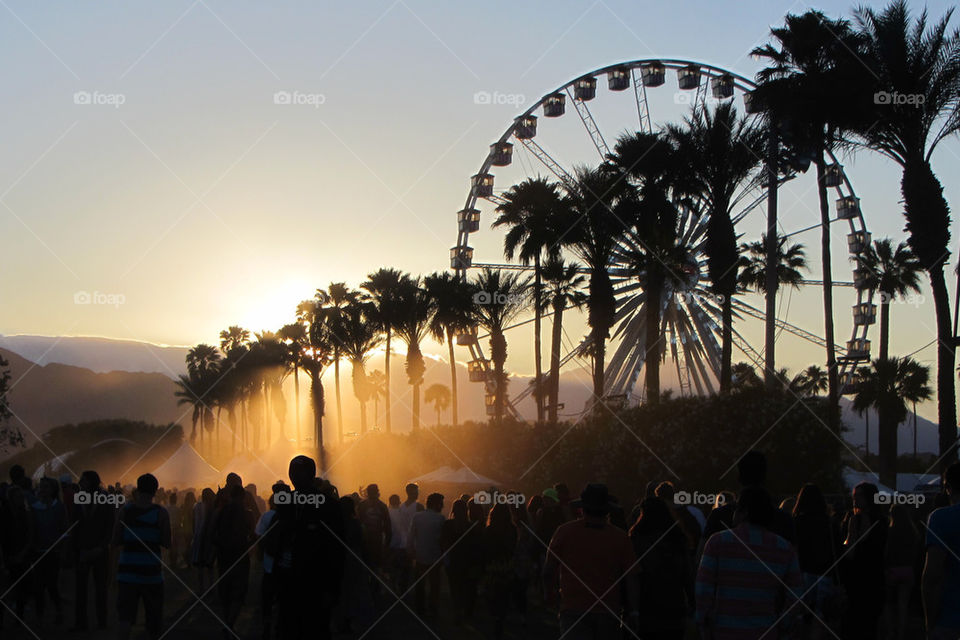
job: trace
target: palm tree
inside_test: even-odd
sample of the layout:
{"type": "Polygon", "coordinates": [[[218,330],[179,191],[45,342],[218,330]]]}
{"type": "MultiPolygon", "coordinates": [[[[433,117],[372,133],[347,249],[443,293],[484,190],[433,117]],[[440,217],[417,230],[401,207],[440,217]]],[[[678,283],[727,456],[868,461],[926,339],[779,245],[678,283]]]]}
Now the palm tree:
{"type": "Polygon", "coordinates": [[[738,196],[748,192],[741,190],[761,161],[762,146],[765,135],[761,129],[738,116],[731,102],[724,102],[712,111],[706,108],[695,110],[692,116],[685,119],[682,126],[670,125],[666,132],[676,147],[686,183],[685,188],[699,200],[704,214],[708,216],[706,240],[704,246],[712,288],[721,300],[722,316],[720,392],[728,394],[731,384],[732,346],[732,301],[737,289],[738,253],[737,237],[730,213],[739,200],[738,196]]]}
{"type": "Polygon", "coordinates": [[[579,308],[587,302],[587,295],[581,290],[586,280],[580,273],[581,267],[576,262],[566,263],[560,258],[549,260],[543,267],[543,278],[546,283],[546,301],[551,307],[553,312],[549,383],[548,388],[548,419],[551,424],[556,424],[558,407],[563,312],[568,308],[579,308]]]}
{"type": "Polygon", "coordinates": [[[590,272],[588,288],[589,296],[587,303],[590,349],[593,354],[593,402],[601,403],[605,390],[604,372],[606,340],[615,321],[616,301],[609,271],[610,264],[627,227],[615,210],[621,195],[628,186],[619,173],[602,169],[578,169],[575,182],[566,186],[567,211],[572,217],[573,225],[559,224],[569,229],[562,242],[573,250],[590,272]]]}
{"type": "Polygon", "coordinates": [[[278,337],[286,347],[287,365],[293,370],[295,391],[295,427],[296,441],[299,446],[301,438],[299,370],[302,366],[302,362],[307,342],[306,327],[299,322],[285,325],[278,332],[278,337]]]}
{"type": "Polygon", "coordinates": [[[956,461],[957,422],[954,374],[956,345],[951,324],[950,302],[944,275],[944,266],[949,258],[950,226],[949,206],[943,195],[942,185],[932,170],[931,156],[940,143],[960,130],[960,31],[946,31],[953,11],[948,11],[940,21],[928,27],[926,10],[913,20],[905,0],[896,0],[880,13],[868,8],[859,8],[855,14],[860,34],[865,40],[862,58],[866,63],[876,83],[863,92],[863,123],[858,135],[865,146],[893,160],[902,168],[901,184],[909,246],[928,274],[936,314],[938,346],[937,387],[940,458],[943,468],[956,461]],[[887,97],[908,100],[907,104],[890,104],[877,99],[878,92],[884,92],[887,97]]]}
{"type": "Polygon", "coordinates": [[[764,382],[757,374],[753,366],[746,362],[739,362],[732,365],[732,380],[731,391],[736,393],[750,390],[759,389],[764,387],[764,382]]]}
{"type": "Polygon", "coordinates": [[[828,390],[829,386],[829,382],[827,374],[822,368],[817,365],[811,365],[796,375],[792,383],[792,387],[801,395],[808,396],[817,396],[821,393],[828,390]]]}
{"type": "Polygon", "coordinates": [[[822,287],[828,383],[829,425],[835,429],[839,416],[839,383],[836,363],[833,307],[830,220],[825,153],[834,148],[842,136],[842,132],[854,124],[857,113],[850,95],[856,85],[854,72],[863,71],[856,62],[858,38],[846,20],[831,20],[819,11],[811,10],[801,15],[787,15],[784,26],[772,29],[771,34],[775,43],[755,48],[751,55],[768,60],[769,66],[756,74],[759,85],[755,97],[764,105],[773,121],[781,123],[785,140],[790,145],[792,154],[802,157],[808,164],[811,157],[816,166],[820,216],[822,287]]]}
{"type": "Polygon", "coordinates": [[[367,382],[371,398],[374,403],[374,427],[379,428],[379,399],[384,396],[386,389],[386,379],[384,373],[378,369],[370,372],[367,376],[367,382]]]}
{"type": "MultiPolygon", "coordinates": [[[[739,278],[740,286],[744,289],[762,293],[766,292],[767,250],[768,243],[765,233],[759,241],[742,244],[740,248],[741,255],[740,262],[741,272],[739,278]]],[[[788,238],[784,236],[777,236],[777,252],[775,258],[777,281],[777,286],[774,293],[783,285],[798,289],[803,279],[802,271],[807,269],[804,245],[798,243],[786,245],[788,238]]]]}
{"type": "Polygon", "coordinates": [[[879,291],[881,303],[880,308],[880,338],[879,359],[884,360],[889,359],[890,303],[898,297],[905,297],[909,292],[920,293],[920,277],[923,267],[913,254],[908,245],[902,242],[894,250],[890,239],[879,239],[860,255],[859,262],[864,274],[862,288],[871,291],[879,291]]]}
{"type": "Polygon", "coordinates": [[[343,342],[342,351],[351,362],[354,393],[360,404],[361,434],[365,434],[367,430],[367,402],[370,398],[371,392],[365,369],[366,362],[370,355],[384,340],[379,324],[376,320],[376,307],[371,303],[358,303],[346,307],[342,316],[341,327],[343,342]]]}
{"type": "Polygon", "coordinates": [[[202,391],[200,387],[200,381],[187,375],[181,374],[175,382],[176,389],[174,395],[177,399],[177,406],[188,405],[192,407],[192,427],[189,439],[191,444],[195,441],[197,433],[197,426],[200,421],[205,406],[202,397],[202,391]]]}
{"type": "Polygon", "coordinates": [[[330,284],[326,291],[318,289],[315,297],[325,306],[327,313],[324,321],[328,326],[329,337],[333,347],[335,389],[338,423],[338,442],[342,444],[344,435],[341,397],[340,388],[340,360],[342,355],[344,339],[341,325],[345,308],[359,300],[359,293],[348,288],[344,282],[330,284]]]}
{"type": "Polygon", "coordinates": [[[437,426],[439,426],[441,421],[441,414],[450,406],[451,400],[451,389],[445,385],[438,383],[428,386],[424,393],[424,400],[426,403],[433,404],[437,415],[437,426]]]}
{"type": "Polygon", "coordinates": [[[384,367],[386,379],[385,386],[385,426],[388,434],[391,430],[391,340],[397,319],[396,296],[401,281],[408,276],[396,269],[382,268],[375,272],[368,274],[367,279],[361,286],[367,293],[376,307],[378,320],[385,333],[385,362],[384,367]]]}
{"type": "Polygon", "coordinates": [[[436,310],[434,302],[423,286],[420,278],[405,276],[398,285],[396,301],[397,307],[397,322],[394,328],[397,334],[407,345],[407,351],[405,365],[408,381],[413,390],[412,411],[412,430],[418,432],[420,425],[420,388],[423,382],[426,366],[420,347],[422,341],[428,333],[436,310]]]}
{"type": "Polygon", "coordinates": [[[323,418],[325,411],[325,398],[322,382],[322,374],[333,358],[333,348],[326,320],[327,313],[319,299],[315,298],[300,303],[297,308],[297,319],[306,326],[307,334],[307,342],[302,361],[302,367],[308,372],[311,382],[311,403],[314,419],[313,437],[320,462],[320,471],[326,471],[323,429],[323,418]]]}
{"type": "Polygon", "coordinates": [[[250,332],[247,330],[235,325],[233,325],[220,332],[220,345],[221,349],[224,353],[228,353],[233,349],[242,347],[250,343],[250,332]]]}
{"type": "MultiPolygon", "coordinates": [[[[548,258],[560,256],[561,241],[568,228],[561,223],[569,218],[563,211],[566,206],[559,185],[544,178],[538,177],[526,180],[513,186],[501,195],[503,200],[496,209],[499,214],[492,227],[508,226],[509,230],[504,239],[504,254],[508,260],[512,260],[516,254],[523,265],[528,265],[532,262],[534,266],[533,292],[534,296],[534,355],[536,380],[542,381],[541,331],[542,297],[542,279],[541,262],[544,256],[548,258]]],[[[538,422],[544,422],[544,409],[542,399],[538,396],[536,401],[538,422]]]]}
{"type": "Polygon", "coordinates": [[[430,274],[424,278],[424,285],[428,293],[432,297],[436,311],[430,326],[430,333],[438,341],[447,345],[451,379],[452,411],[453,425],[458,426],[458,393],[456,361],[454,355],[454,336],[459,332],[469,331],[475,326],[473,297],[476,291],[472,284],[448,272],[430,274]]]}
{"type": "Polygon", "coordinates": [[[507,343],[505,332],[509,325],[525,309],[525,298],[529,285],[529,279],[523,277],[518,273],[510,273],[484,268],[478,276],[475,282],[477,289],[486,294],[482,301],[478,300],[475,311],[479,324],[490,334],[490,348],[494,369],[494,391],[495,423],[501,426],[506,404],[506,391],[507,375],[505,371],[505,363],[507,356],[507,343]]]}
{"type": "Polygon", "coordinates": [[[906,403],[923,401],[931,396],[929,384],[929,368],[908,357],[898,358],[894,357],[886,360],[876,359],[864,370],[860,377],[853,403],[854,409],[862,412],[872,407],[876,409],[879,419],[879,468],[880,482],[891,487],[896,487],[897,437],[897,426],[906,420],[908,412],[906,403]]]}

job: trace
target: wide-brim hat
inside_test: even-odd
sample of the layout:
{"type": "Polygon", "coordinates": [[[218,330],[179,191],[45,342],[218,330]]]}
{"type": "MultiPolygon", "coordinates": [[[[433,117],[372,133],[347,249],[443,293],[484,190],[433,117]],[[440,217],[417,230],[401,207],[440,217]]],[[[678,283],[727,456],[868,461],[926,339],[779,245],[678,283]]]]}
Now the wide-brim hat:
{"type": "Polygon", "coordinates": [[[607,486],[601,483],[591,483],[586,486],[581,493],[580,498],[571,502],[571,506],[590,511],[608,511],[619,506],[609,493],[607,486]]]}

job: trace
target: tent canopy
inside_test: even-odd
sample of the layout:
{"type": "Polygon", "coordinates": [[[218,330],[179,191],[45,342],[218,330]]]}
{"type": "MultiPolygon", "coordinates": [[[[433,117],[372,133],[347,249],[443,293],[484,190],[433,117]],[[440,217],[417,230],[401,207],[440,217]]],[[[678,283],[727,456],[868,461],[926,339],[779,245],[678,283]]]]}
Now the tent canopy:
{"type": "Polygon", "coordinates": [[[224,481],[219,471],[208,463],[188,442],[184,441],[178,449],[158,468],[153,473],[158,479],[160,486],[167,488],[174,487],[209,487],[214,488],[224,481]]]}

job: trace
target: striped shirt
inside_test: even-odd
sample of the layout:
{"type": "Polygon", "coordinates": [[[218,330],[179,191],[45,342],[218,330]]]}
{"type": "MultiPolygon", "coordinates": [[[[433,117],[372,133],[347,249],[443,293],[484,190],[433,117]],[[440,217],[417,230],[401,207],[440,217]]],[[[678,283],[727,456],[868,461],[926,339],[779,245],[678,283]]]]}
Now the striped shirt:
{"type": "Polygon", "coordinates": [[[750,640],[762,637],[766,640],[774,640],[779,636],[773,626],[782,627],[795,614],[800,614],[799,607],[795,607],[781,620],[781,614],[792,605],[800,594],[802,582],[796,551],[785,539],[761,527],[744,523],[733,529],[715,533],[706,543],[696,579],[696,614],[698,624],[705,625],[713,631],[713,640],[750,640]]]}
{"type": "Polygon", "coordinates": [[[161,559],[161,544],[163,537],[161,528],[164,522],[161,516],[162,506],[153,504],[145,508],[129,503],[123,509],[120,516],[121,553],[119,558],[117,578],[119,583],[146,584],[159,584],[163,582],[161,559]]]}

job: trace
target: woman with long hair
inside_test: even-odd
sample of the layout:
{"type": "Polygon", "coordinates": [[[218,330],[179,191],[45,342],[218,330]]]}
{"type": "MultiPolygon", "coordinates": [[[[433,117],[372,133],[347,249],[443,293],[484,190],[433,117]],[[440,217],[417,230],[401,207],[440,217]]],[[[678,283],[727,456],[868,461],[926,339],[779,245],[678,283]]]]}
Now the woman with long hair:
{"type": "Polygon", "coordinates": [[[903,640],[906,636],[906,627],[908,619],[908,605],[915,582],[915,571],[920,555],[920,537],[916,528],[909,508],[901,503],[892,507],[890,511],[890,521],[884,557],[884,565],[886,580],[885,628],[898,640],[903,640]]]}
{"type": "Polygon", "coordinates": [[[795,501],[792,511],[796,533],[796,544],[800,569],[804,580],[804,602],[803,619],[806,637],[814,640],[823,636],[824,631],[830,632],[825,623],[827,603],[834,593],[834,584],[830,574],[837,558],[836,537],[828,513],[826,501],[819,487],[814,484],[804,484],[795,501]]]}
{"type": "Polygon", "coordinates": [[[503,637],[505,620],[515,579],[513,560],[517,542],[517,529],[513,523],[510,509],[506,504],[498,503],[493,506],[488,515],[487,525],[483,533],[483,552],[485,572],[484,587],[491,613],[495,623],[495,638],[499,639],[503,637]]]}
{"type": "Polygon", "coordinates": [[[846,520],[846,530],[844,558],[842,566],[842,579],[847,591],[848,603],[842,627],[842,637],[846,640],[876,640],[879,620],[884,608],[885,592],[884,558],[888,533],[887,521],[877,499],[879,492],[877,485],[862,481],[853,489],[853,510],[846,520]]]}
{"type": "Polygon", "coordinates": [[[195,505],[193,511],[193,525],[191,549],[191,563],[198,571],[199,588],[201,592],[205,591],[208,581],[212,579],[212,575],[215,556],[215,549],[211,531],[217,495],[209,488],[204,488],[201,493],[201,499],[195,505]]]}

